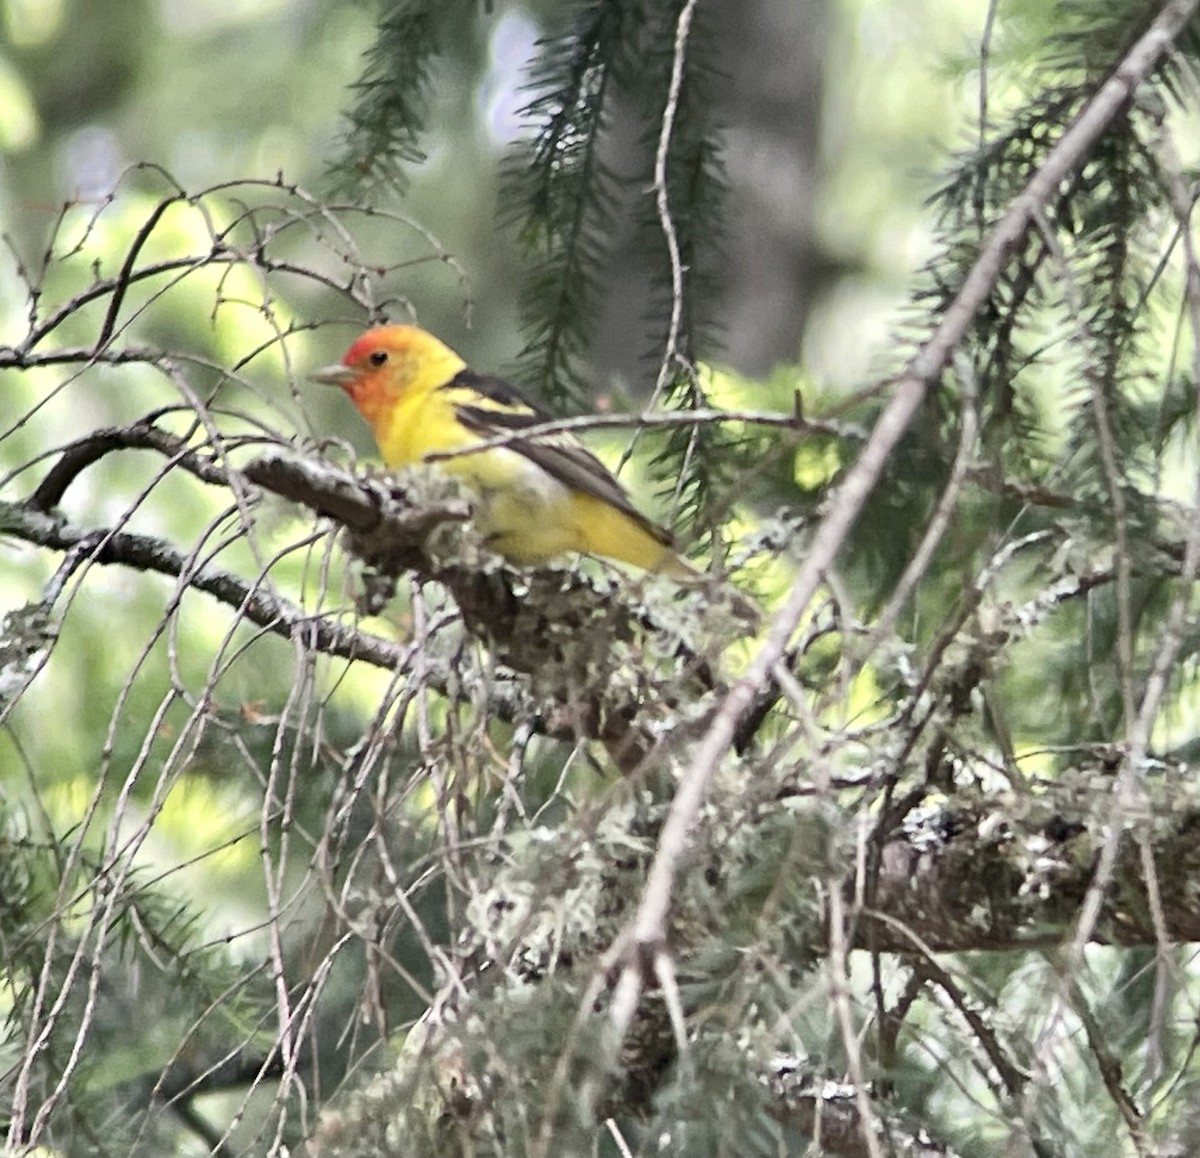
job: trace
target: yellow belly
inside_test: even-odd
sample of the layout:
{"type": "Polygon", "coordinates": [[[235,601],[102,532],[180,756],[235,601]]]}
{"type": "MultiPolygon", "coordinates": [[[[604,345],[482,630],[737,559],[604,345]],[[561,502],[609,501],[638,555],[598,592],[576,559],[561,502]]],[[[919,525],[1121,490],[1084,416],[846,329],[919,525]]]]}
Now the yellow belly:
{"type": "MultiPolygon", "coordinates": [[[[463,480],[478,496],[477,524],[492,548],[517,564],[537,564],[572,551],[600,555],[679,577],[691,576],[690,568],[633,518],[602,500],[568,487],[518,452],[503,447],[439,460],[436,467],[463,480]]],[[[398,466],[418,464],[432,451],[458,450],[476,444],[478,439],[456,423],[444,421],[444,401],[434,396],[395,409],[384,430],[375,431],[386,462],[398,466]]]]}
{"type": "MultiPolygon", "coordinates": [[[[520,462],[499,460],[471,464],[465,458],[457,471],[480,496],[476,522],[492,548],[518,564],[540,563],[568,552],[588,550],[585,529],[580,523],[574,495],[568,488],[522,456],[507,452],[520,462]]],[[[475,457],[482,460],[491,457],[486,453],[475,457]]]]}
{"type": "Polygon", "coordinates": [[[537,564],[573,551],[603,556],[650,570],[673,574],[688,570],[668,548],[625,513],[588,494],[570,490],[550,478],[551,487],[516,488],[502,491],[482,491],[477,523],[494,549],[517,564],[537,564]]]}

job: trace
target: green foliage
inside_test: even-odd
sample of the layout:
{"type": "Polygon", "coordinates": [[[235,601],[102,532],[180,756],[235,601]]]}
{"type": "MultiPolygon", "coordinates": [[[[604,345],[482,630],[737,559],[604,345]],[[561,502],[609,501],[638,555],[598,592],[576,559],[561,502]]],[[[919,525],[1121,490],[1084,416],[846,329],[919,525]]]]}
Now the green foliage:
{"type": "MultiPolygon", "coordinates": [[[[858,557],[865,590],[889,593],[950,475],[965,407],[979,414],[981,470],[992,480],[964,498],[921,601],[930,626],[940,623],[935,608],[970,599],[953,577],[1007,542],[1048,531],[1047,543],[1081,561],[1104,555],[1116,535],[1138,559],[1152,558],[1161,547],[1163,511],[1155,496],[1163,481],[1163,450],[1195,405],[1171,344],[1163,341],[1179,303],[1178,255],[1162,242],[1173,215],[1169,179],[1163,172],[1163,102],[1174,87],[1171,64],[1155,76],[1164,93],[1143,89],[1115,125],[1057,191],[999,271],[989,298],[974,320],[969,340],[893,459],[893,485],[876,492],[864,516],[858,557]]],[[[953,302],[987,237],[1110,69],[1114,52],[1129,45],[1150,17],[1143,5],[1060,5],[1054,32],[1033,62],[1021,62],[1037,87],[1020,106],[979,126],[977,142],[961,153],[931,202],[938,217],[938,246],[908,320],[924,334],[953,302]]],[[[1022,658],[1059,690],[1059,727],[1047,739],[1056,743],[1090,717],[1102,734],[1111,726],[1118,688],[1115,666],[1083,669],[1066,648],[1022,658]]],[[[1134,588],[1135,657],[1140,668],[1157,645],[1166,593],[1150,572],[1134,588]]],[[[1099,593],[1087,614],[1094,653],[1113,658],[1118,625],[1113,592],[1099,593]]],[[[1007,597],[1033,595],[1037,581],[1007,587],[1007,597]]],[[[1003,88],[1004,74],[986,82],[1003,88]]]]}
{"type": "Polygon", "coordinates": [[[673,1139],[667,1152],[772,1154],[780,1134],[767,1109],[766,1064],[784,1046],[778,1035],[786,1010],[810,991],[819,918],[807,888],[813,874],[834,871],[839,851],[830,847],[831,828],[820,810],[769,804],[769,778],[751,795],[732,785],[717,793],[703,816],[711,837],[685,881],[671,923],[684,1013],[696,1029],[680,1059],[663,995],[650,994],[624,1041],[613,1041],[606,1016],[612,995],[589,996],[594,961],[630,918],[664,813],[652,794],[622,789],[551,830],[512,824],[503,836],[483,842],[466,873],[488,883],[471,901],[457,955],[463,970],[461,995],[409,1031],[393,1069],[342,1101],[326,1122],[321,1145],[342,1158],[406,1151],[418,1155],[466,1152],[497,1155],[532,1152],[552,1138],[557,1152],[585,1152],[595,1132],[595,1116],[614,1115],[627,1139],[652,1148],[664,1137],[673,1139]]]}
{"type": "Polygon", "coordinates": [[[404,169],[425,159],[421,141],[426,131],[430,82],[443,50],[469,39],[469,21],[478,6],[471,0],[400,0],[385,6],[371,47],[366,54],[363,74],[354,87],[356,99],[347,113],[348,126],[342,152],[335,171],[340,186],[360,197],[374,186],[404,187],[404,169]]]}
{"type": "MultiPolygon", "coordinates": [[[[638,229],[652,287],[652,308],[658,328],[652,348],[662,352],[657,384],[660,404],[675,410],[705,409],[713,405],[695,368],[701,360],[712,360],[719,349],[721,329],[711,307],[720,287],[721,245],[725,220],[723,159],[710,109],[720,79],[712,63],[715,58],[706,8],[700,7],[691,27],[680,74],[680,85],[663,167],[664,187],[660,197],[644,199],[638,229]]],[[[707,423],[672,430],[655,460],[656,477],[670,486],[673,512],[688,526],[706,534],[711,557],[722,558],[726,549],[718,529],[726,518],[732,486],[757,456],[730,436],[725,426],[707,423]]],[[[677,24],[682,4],[674,4],[658,27],[660,68],[647,71],[640,95],[647,131],[645,147],[657,167],[661,123],[670,102],[677,24]]]]}
{"type": "MultiPolygon", "coordinates": [[[[515,223],[528,264],[521,297],[526,332],[519,376],[552,405],[586,402],[586,355],[608,246],[624,215],[631,211],[653,289],[653,307],[664,341],[669,333],[676,352],[664,368],[658,402],[674,408],[704,408],[708,403],[693,367],[713,344],[712,322],[704,316],[704,298],[714,290],[720,232],[721,160],[708,110],[715,78],[710,62],[713,52],[702,12],[685,46],[681,87],[665,158],[665,193],[680,282],[676,287],[654,184],[660,122],[669,99],[677,24],[683,3],[662,7],[637,0],[573,0],[549,14],[550,28],[540,39],[527,84],[530,98],[521,113],[530,131],[510,152],[507,179],[500,198],[502,222],[515,223]],[[642,128],[635,171],[618,177],[613,169],[611,129],[616,120],[633,115],[642,128]]],[[[409,2],[393,7],[381,21],[351,113],[345,153],[337,168],[347,187],[401,179],[402,168],[420,160],[431,74],[471,25],[457,7],[409,2]]],[[[738,459],[718,427],[700,426],[672,432],[657,461],[660,477],[674,481],[673,506],[690,522],[713,510],[706,529],[714,532],[738,459]]]]}
{"type": "Polygon", "coordinates": [[[172,888],[164,889],[144,871],[112,871],[89,852],[71,848],[67,834],[45,830],[18,813],[7,812],[0,817],[0,946],[5,964],[3,994],[7,1054],[21,1041],[38,1042],[38,1048],[25,1056],[20,1081],[6,1087],[0,1119],[9,1120],[19,1100],[22,1114],[52,1103],[51,1090],[67,1091],[55,1134],[77,1154],[135,1153],[138,1145],[173,1145],[151,1097],[157,1082],[177,1091],[188,1079],[161,1077],[173,1065],[195,1078],[224,1057],[233,1041],[246,1056],[269,1057],[273,1041],[263,1018],[272,997],[268,978],[258,967],[231,962],[223,947],[205,942],[198,912],[172,888]],[[108,1135],[97,1126],[109,1113],[114,1100],[130,1103],[117,1132],[108,1135]],[[187,1041],[187,1058],[180,1057],[180,1041],[187,1041]],[[145,1032],[130,1036],[134,1024],[145,1032]]]}
{"type": "MultiPolygon", "coordinates": [[[[534,263],[522,301],[527,342],[522,355],[524,375],[547,398],[580,400],[584,357],[596,308],[606,242],[620,229],[622,210],[632,214],[639,252],[652,286],[652,308],[658,333],[650,355],[660,365],[655,401],[672,409],[703,409],[709,404],[694,367],[715,345],[716,332],[705,312],[705,298],[714,291],[721,230],[722,164],[711,117],[712,49],[702,12],[681,45],[679,92],[672,92],[678,23],[685,4],[678,0],[667,6],[594,1],[567,6],[560,17],[562,30],[545,36],[529,82],[534,97],[523,112],[535,133],[511,158],[508,201],[521,223],[521,240],[534,263]],[[618,178],[611,168],[611,127],[618,119],[643,125],[632,173],[618,178]]],[[[725,488],[737,469],[736,455],[719,427],[699,425],[672,431],[655,461],[658,478],[673,481],[673,509],[692,523],[726,498],[725,488]]]]}
{"type": "Polygon", "coordinates": [[[604,253],[604,240],[614,227],[619,183],[603,153],[604,131],[614,116],[612,106],[635,64],[646,21],[644,5],[637,0],[572,0],[551,17],[557,24],[541,38],[528,83],[530,99],[521,113],[533,132],[512,154],[506,192],[502,198],[510,220],[519,221],[521,241],[532,263],[521,301],[526,333],[522,377],[551,402],[579,398],[585,351],[596,301],[596,281],[604,253]]]}

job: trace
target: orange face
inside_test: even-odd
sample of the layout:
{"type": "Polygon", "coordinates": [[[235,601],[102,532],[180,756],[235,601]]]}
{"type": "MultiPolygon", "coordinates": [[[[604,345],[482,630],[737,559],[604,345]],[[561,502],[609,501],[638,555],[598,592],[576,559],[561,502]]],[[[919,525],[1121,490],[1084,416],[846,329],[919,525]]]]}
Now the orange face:
{"type": "Polygon", "coordinates": [[[314,372],[309,376],[314,382],[341,387],[366,419],[373,424],[380,413],[397,403],[407,384],[414,377],[416,358],[413,351],[413,326],[386,326],[369,330],[353,342],[339,363],[314,372]]]}
{"type": "Polygon", "coordinates": [[[465,365],[462,359],[434,336],[414,325],[387,325],[368,330],[352,343],[339,363],[310,374],[311,380],[342,388],[373,427],[408,396],[429,391],[451,380],[465,365]]]}

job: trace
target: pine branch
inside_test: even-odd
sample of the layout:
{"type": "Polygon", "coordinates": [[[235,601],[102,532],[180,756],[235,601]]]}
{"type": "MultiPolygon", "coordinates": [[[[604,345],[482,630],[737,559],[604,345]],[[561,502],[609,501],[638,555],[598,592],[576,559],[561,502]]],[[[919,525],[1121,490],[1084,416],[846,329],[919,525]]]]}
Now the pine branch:
{"type": "Polygon", "coordinates": [[[473,0],[394,0],[379,23],[375,39],[367,54],[363,77],[353,86],[357,97],[347,116],[348,123],[341,154],[333,169],[339,187],[361,198],[365,189],[385,185],[404,188],[404,168],[425,160],[420,141],[425,130],[431,73],[444,42],[463,33],[463,23],[473,19],[477,7],[473,0]]]}
{"type": "Polygon", "coordinates": [[[561,28],[539,40],[537,58],[528,88],[534,95],[521,114],[534,131],[533,141],[509,162],[504,201],[518,207],[521,240],[535,264],[522,294],[522,312],[527,338],[521,356],[522,378],[552,404],[583,401],[582,366],[595,305],[595,289],[617,183],[601,159],[601,143],[622,58],[634,55],[644,15],[635,0],[573,0],[558,18],[561,28]]]}

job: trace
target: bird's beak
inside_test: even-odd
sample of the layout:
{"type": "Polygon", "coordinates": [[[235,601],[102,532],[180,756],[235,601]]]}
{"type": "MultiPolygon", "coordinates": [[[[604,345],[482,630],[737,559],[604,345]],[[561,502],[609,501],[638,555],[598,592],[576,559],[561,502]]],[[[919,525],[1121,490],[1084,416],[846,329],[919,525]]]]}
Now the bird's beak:
{"type": "Polygon", "coordinates": [[[308,375],[310,381],[320,384],[345,388],[350,385],[355,376],[355,371],[339,362],[312,372],[308,375]]]}

